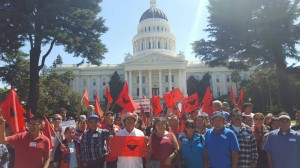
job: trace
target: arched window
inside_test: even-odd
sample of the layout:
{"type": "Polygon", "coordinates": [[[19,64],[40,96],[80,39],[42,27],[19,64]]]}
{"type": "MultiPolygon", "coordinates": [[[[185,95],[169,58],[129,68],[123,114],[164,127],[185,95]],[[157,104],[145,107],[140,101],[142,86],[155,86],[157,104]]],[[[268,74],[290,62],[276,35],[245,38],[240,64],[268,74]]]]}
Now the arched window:
{"type": "Polygon", "coordinates": [[[142,42],[141,46],[141,50],[144,50],[144,46],[142,42]]]}
{"type": "Polygon", "coordinates": [[[148,28],[149,33],[151,30],[150,25],[148,28]]]}
{"type": "Polygon", "coordinates": [[[160,49],[160,41],[158,41],[158,49],[160,49]]]}

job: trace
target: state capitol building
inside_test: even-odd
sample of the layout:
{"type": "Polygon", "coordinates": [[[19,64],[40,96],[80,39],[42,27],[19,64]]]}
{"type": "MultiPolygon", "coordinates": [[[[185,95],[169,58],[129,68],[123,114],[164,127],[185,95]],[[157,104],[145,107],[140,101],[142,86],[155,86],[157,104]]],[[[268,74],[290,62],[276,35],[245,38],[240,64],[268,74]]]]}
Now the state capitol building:
{"type": "MultiPolygon", "coordinates": [[[[129,87],[129,91],[134,100],[142,97],[142,93],[148,98],[152,98],[152,90],[162,98],[163,94],[177,87],[181,90],[187,98],[187,79],[193,75],[196,79],[201,80],[204,74],[208,72],[211,76],[211,83],[210,87],[214,98],[229,94],[231,84],[236,95],[237,92],[235,83],[231,81],[231,75],[232,71],[225,67],[216,67],[212,68],[202,62],[191,62],[185,59],[185,56],[182,52],[176,53],[176,38],[172,31],[166,15],[163,11],[157,8],[155,0],[150,0],[150,8],[144,12],[141,16],[137,26],[136,34],[133,38],[132,43],[133,49],[132,54],[127,53],[122,64],[103,64],[99,66],[95,65],[86,64],[78,66],[75,64],[69,65],[65,64],[56,66],[58,67],[54,70],[58,73],[62,73],[70,70],[74,73],[74,78],[71,82],[71,86],[73,90],[81,94],[85,88],[89,91],[89,100],[93,100],[93,96],[97,91],[100,101],[104,101],[105,88],[114,72],[117,71],[122,80],[127,80],[129,87]]],[[[240,71],[241,79],[248,79],[253,70],[252,68],[248,71],[240,71]]]]}

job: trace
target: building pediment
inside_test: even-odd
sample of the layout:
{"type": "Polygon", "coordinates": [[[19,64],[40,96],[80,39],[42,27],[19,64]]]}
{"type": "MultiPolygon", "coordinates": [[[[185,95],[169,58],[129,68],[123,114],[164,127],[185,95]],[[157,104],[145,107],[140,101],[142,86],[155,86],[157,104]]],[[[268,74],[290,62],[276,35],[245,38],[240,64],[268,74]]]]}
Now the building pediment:
{"type": "Polygon", "coordinates": [[[186,63],[187,61],[182,57],[180,57],[176,56],[176,57],[163,54],[159,53],[152,53],[154,54],[144,55],[146,56],[132,57],[132,58],[125,61],[124,64],[163,64],[170,63],[186,63]]]}

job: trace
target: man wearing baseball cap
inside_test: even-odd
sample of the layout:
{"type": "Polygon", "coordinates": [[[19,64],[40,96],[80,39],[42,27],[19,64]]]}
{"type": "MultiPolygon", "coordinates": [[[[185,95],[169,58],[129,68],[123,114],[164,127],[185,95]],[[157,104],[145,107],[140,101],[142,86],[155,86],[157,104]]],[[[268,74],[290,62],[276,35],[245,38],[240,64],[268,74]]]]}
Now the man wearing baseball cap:
{"type": "Polygon", "coordinates": [[[224,114],[220,111],[215,111],[212,116],[212,124],[213,128],[208,130],[205,135],[204,158],[205,168],[212,167],[232,168],[236,168],[237,167],[238,157],[238,153],[240,149],[239,146],[237,138],[235,134],[232,130],[229,129],[224,127],[225,119],[224,114]]]}
{"type": "Polygon", "coordinates": [[[97,114],[93,114],[88,117],[88,122],[89,130],[88,130],[83,133],[80,145],[80,150],[81,152],[80,157],[83,163],[83,167],[94,168],[104,167],[105,157],[106,156],[108,152],[106,144],[106,140],[108,140],[110,135],[108,131],[107,130],[98,128],[98,124],[100,120],[99,116],[95,115],[97,114]]]}
{"type": "Polygon", "coordinates": [[[264,145],[263,150],[267,151],[268,161],[269,167],[280,168],[299,168],[300,166],[300,134],[296,131],[290,129],[291,122],[291,118],[290,117],[287,113],[283,113],[283,114],[279,116],[279,122],[280,128],[269,133],[268,137],[264,145]]]}

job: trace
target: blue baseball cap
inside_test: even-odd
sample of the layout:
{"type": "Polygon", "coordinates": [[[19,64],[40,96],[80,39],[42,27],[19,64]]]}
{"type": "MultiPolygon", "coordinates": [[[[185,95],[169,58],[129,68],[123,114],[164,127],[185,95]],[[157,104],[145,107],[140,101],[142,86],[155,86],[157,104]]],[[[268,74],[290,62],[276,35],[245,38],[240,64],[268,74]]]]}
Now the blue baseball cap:
{"type": "Polygon", "coordinates": [[[93,114],[88,117],[88,121],[92,119],[97,119],[95,120],[100,121],[100,119],[98,115],[94,114],[93,114]]]}

